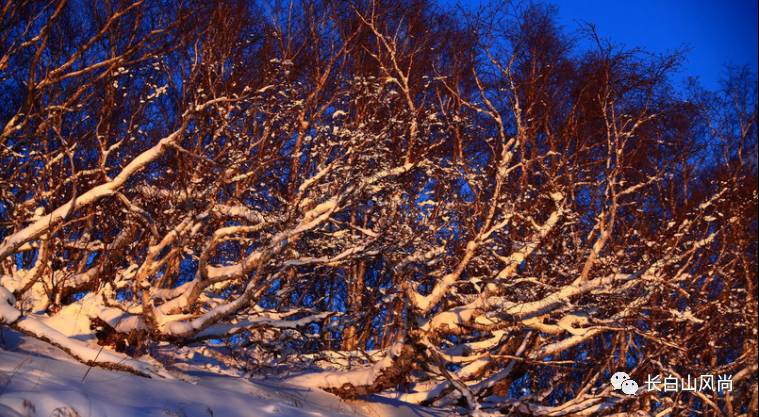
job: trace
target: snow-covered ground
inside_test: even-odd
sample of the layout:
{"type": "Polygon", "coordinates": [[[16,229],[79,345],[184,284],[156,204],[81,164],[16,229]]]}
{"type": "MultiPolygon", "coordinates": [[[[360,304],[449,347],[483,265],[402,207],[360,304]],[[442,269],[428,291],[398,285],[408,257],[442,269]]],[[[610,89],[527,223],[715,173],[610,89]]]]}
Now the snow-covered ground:
{"type": "Polygon", "coordinates": [[[328,393],[315,389],[287,384],[276,378],[259,378],[249,379],[222,375],[196,370],[177,375],[177,379],[149,379],[122,372],[88,367],[71,359],[63,352],[45,343],[15,333],[5,328],[0,328],[2,335],[0,342],[0,417],[254,417],[445,417],[447,413],[419,407],[380,397],[373,397],[365,401],[344,401],[328,393]]]}

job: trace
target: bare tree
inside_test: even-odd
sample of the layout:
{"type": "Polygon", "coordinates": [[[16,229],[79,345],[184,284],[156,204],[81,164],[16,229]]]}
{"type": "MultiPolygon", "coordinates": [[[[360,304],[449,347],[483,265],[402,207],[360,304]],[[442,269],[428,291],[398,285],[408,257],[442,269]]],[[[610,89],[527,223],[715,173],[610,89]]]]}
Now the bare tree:
{"type": "Polygon", "coordinates": [[[603,44],[581,54],[555,25],[550,8],[498,9],[472,17],[448,12],[425,0],[210,2],[143,1],[106,3],[71,1],[9,2],[0,9],[0,84],[4,100],[0,141],[0,323],[59,346],[81,361],[149,376],[167,376],[164,366],[141,356],[147,352],[169,365],[154,347],[163,341],[178,349],[220,340],[236,349],[223,360],[247,369],[297,363],[314,371],[290,380],[350,397],[390,392],[406,401],[443,406],[473,414],[546,415],[672,414],[749,415],[757,410],[756,283],[756,80],[746,72],[732,71],[721,94],[693,91],[686,100],[667,80],[679,57],[656,57],[603,44]],[[646,375],[730,374],[735,389],[729,394],[645,392],[637,396],[618,395],[606,382],[620,368],[642,381],[646,375]]]}

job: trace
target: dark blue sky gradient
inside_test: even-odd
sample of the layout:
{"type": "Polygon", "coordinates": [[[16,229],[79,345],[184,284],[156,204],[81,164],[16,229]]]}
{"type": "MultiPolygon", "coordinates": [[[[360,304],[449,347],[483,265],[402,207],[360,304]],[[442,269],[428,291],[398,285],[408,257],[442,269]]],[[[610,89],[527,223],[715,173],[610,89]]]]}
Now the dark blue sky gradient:
{"type": "MultiPolygon", "coordinates": [[[[758,28],[757,19],[759,12],[756,0],[549,0],[544,2],[557,6],[559,22],[569,33],[573,33],[585,23],[594,23],[601,37],[626,48],[638,47],[656,53],[666,53],[685,48],[686,56],[675,81],[682,81],[688,76],[696,76],[703,86],[712,89],[718,88],[726,64],[747,65],[757,74],[758,28]]],[[[449,4],[459,3],[468,8],[488,3],[490,0],[442,0],[449,4]]]]}

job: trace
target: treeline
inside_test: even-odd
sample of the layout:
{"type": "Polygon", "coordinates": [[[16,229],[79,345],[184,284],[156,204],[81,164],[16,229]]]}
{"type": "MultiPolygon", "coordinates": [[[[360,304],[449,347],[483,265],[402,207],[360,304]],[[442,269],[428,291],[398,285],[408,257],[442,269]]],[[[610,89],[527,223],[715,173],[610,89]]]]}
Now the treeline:
{"type": "Polygon", "coordinates": [[[97,355],[98,364],[147,376],[162,376],[166,370],[138,358],[145,352],[170,364],[156,352],[161,341],[183,349],[205,346],[230,367],[270,373],[284,365],[318,370],[292,380],[349,397],[384,392],[412,402],[450,407],[464,412],[539,415],[608,415],[636,411],[649,415],[751,415],[757,411],[757,182],[756,75],[739,68],[729,69],[721,92],[672,84],[670,76],[682,58],[617,48],[589,29],[580,42],[557,25],[551,6],[497,4],[480,10],[463,11],[425,0],[155,1],[4,1],[0,18],[0,323],[55,344],[86,363],[97,355]],[[733,392],[696,395],[650,392],[628,397],[611,390],[609,376],[622,369],[640,382],[648,375],[731,375],[733,392]]]}

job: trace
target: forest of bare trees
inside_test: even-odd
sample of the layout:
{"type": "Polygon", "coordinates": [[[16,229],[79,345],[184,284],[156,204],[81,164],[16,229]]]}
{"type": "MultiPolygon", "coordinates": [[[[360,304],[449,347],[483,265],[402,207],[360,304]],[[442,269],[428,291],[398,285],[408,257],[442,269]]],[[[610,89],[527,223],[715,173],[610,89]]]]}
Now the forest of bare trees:
{"type": "Polygon", "coordinates": [[[572,37],[557,24],[550,6],[498,4],[476,12],[445,8],[429,0],[198,1],[194,0],[8,0],[0,2],[0,325],[51,343],[85,363],[159,379],[170,374],[178,352],[202,348],[225,365],[251,374],[294,375],[291,382],[326,390],[347,399],[375,393],[474,415],[535,415],[751,416],[757,413],[757,76],[741,68],[728,68],[720,92],[670,81],[681,58],[615,47],[591,29],[572,37]],[[615,392],[607,380],[620,369],[642,382],[649,375],[731,375],[732,392],[676,393],[646,391],[632,397],[615,392]]]}

